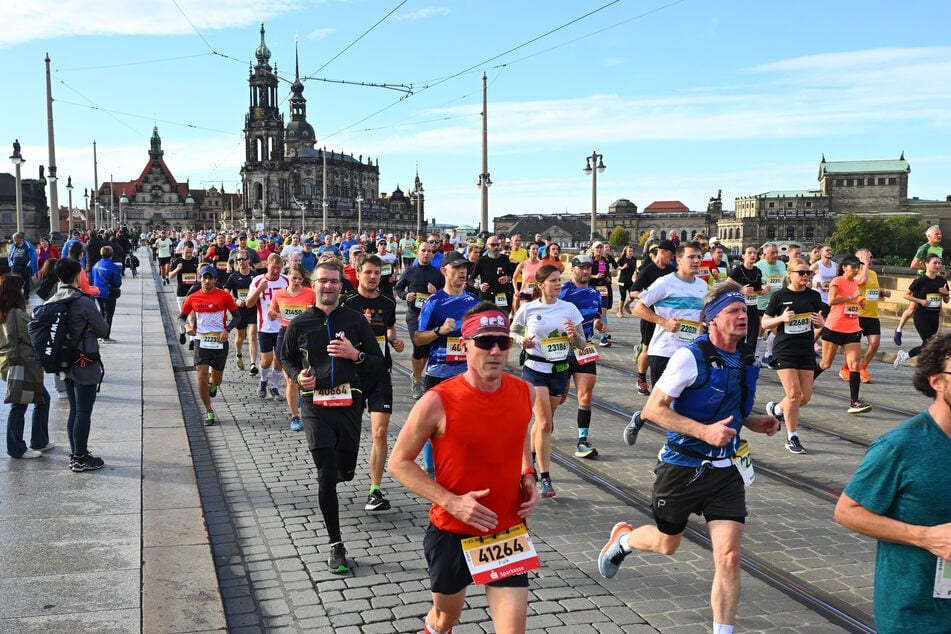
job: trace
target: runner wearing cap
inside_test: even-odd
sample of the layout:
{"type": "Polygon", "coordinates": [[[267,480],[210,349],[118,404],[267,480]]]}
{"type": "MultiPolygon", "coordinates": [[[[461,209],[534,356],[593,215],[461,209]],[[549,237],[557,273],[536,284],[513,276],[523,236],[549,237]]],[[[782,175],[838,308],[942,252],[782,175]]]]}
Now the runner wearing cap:
{"type": "Polygon", "coordinates": [[[214,266],[204,265],[199,271],[201,289],[186,297],[180,311],[179,318],[189,336],[197,337],[200,342],[194,356],[197,371],[199,395],[206,409],[206,425],[214,425],[216,420],[210,399],[216,396],[228,357],[228,343],[229,333],[241,320],[238,307],[230,293],[216,287],[217,271],[214,266]],[[225,325],[226,313],[231,313],[231,322],[225,325]],[[195,313],[195,326],[188,318],[195,313]],[[209,366],[212,372],[209,377],[209,366]]]}
{"type": "MultiPolygon", "coordinates": [[[[575,456],[581,458],[591,458],[597,456],[598,452],[590,443],[589,434],[591,418],[591,402],[597,374],[596,362],[598,358],[597,349],[591,344],[596,332],[606,333],[608,327],[603,323],[601,307],[602,295],[589,284],[593,262],[591,255],[583,254],[572,258],[572,279],[562,285],[559,298],[576,306],[583,318],[582,327],[587,344],[582,348],[572,347],[568,358],[569,372],[574,379],[578,405],[577,416],[578,437],[575,456]]],[[[562,403],[567,399],[567,390],[562,397],[562,403]]]]}

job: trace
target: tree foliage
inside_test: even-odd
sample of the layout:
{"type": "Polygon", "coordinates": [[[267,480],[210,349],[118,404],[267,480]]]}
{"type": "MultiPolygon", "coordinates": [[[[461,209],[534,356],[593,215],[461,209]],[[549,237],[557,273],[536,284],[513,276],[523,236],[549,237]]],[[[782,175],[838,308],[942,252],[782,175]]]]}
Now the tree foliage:
{"type": "Polygon", "coordinates": [[[613,247],[623,247],[628,245],[630,240],[630,233],[622,227],[618,225],[611,233],[608,240],[610,245],[613,247]]]}
{"type": "Polygon", "coordinates": [[[852,253],[861,248],[869,248],[876,258],[897,258],[906,262],[910,260],[924,239],[924,233],[928,226],[915,216],[895,216],[884,219],[862,219],[854,214],[848,214],[840,218],[836,232],[832,234],[829,242],[835,253],[852,253]]]}

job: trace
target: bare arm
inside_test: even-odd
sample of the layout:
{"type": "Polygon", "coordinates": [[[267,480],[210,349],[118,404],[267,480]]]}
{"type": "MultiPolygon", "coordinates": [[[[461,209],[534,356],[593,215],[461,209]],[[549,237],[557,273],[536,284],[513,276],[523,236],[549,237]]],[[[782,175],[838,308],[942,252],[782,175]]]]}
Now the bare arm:
{"type": "Polygon", "coordinates": [[[875,539],[922,548],[946,560],[951,561],[951,523],[928,527],[910,524],[874,513],[843,493],[840,497],[835,508],[834,517],[836,522],[849,529],[875,539]]]}

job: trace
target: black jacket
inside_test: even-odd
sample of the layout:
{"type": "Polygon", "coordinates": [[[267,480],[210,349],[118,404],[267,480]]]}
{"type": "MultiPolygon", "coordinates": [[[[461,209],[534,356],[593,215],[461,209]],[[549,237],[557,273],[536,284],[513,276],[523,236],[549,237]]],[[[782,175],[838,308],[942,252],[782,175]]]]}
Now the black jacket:
{"type": "Polygon", "coordinates": [[[330,388],[349,382],[352,389],[360,391],[362,385],[377,374],[386,372],[384,358],[371,327],[365,316],[345,306],[339,306],[328,315],[316,307],[310,307],[305,312],[291,320],[286,330],[282,347],[279,352],[281,363],[288,376],[294,381],[303,370],[310,368],[317,381],[317,388],[330,388]],[[360,351],[366,355],[362,363],[346,359],[329,357],[326,346],[341,332],[360,351]]]}

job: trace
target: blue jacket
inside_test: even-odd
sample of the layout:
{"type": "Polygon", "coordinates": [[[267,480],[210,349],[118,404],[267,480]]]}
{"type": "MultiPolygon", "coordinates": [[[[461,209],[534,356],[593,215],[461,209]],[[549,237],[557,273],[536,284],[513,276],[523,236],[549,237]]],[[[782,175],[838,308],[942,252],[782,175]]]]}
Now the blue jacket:
{"type": "Polygon", "coordinates": [[[11,242],[8,254],[8,264],[12,272],[17,272],[19,267],[15,268],[14,259],[22,256],[18,251],[25,250],[25,255],[30,261],[22,264],[28,266],[34,275],[38,272],[37,265],[37,253],[35,247],[29,242],[24,240],[22,245],[18,247],[15,242],[11,242]]]}
{"type": "Polygon", "coordinates": [[[121,287],[122,283],[122,269],[119,264],[105,258],[101,258],[92,269],[93,277],[92,284],[100,290],[99,299],[109,299],[111,296],[109,286],[121,287]]]}

